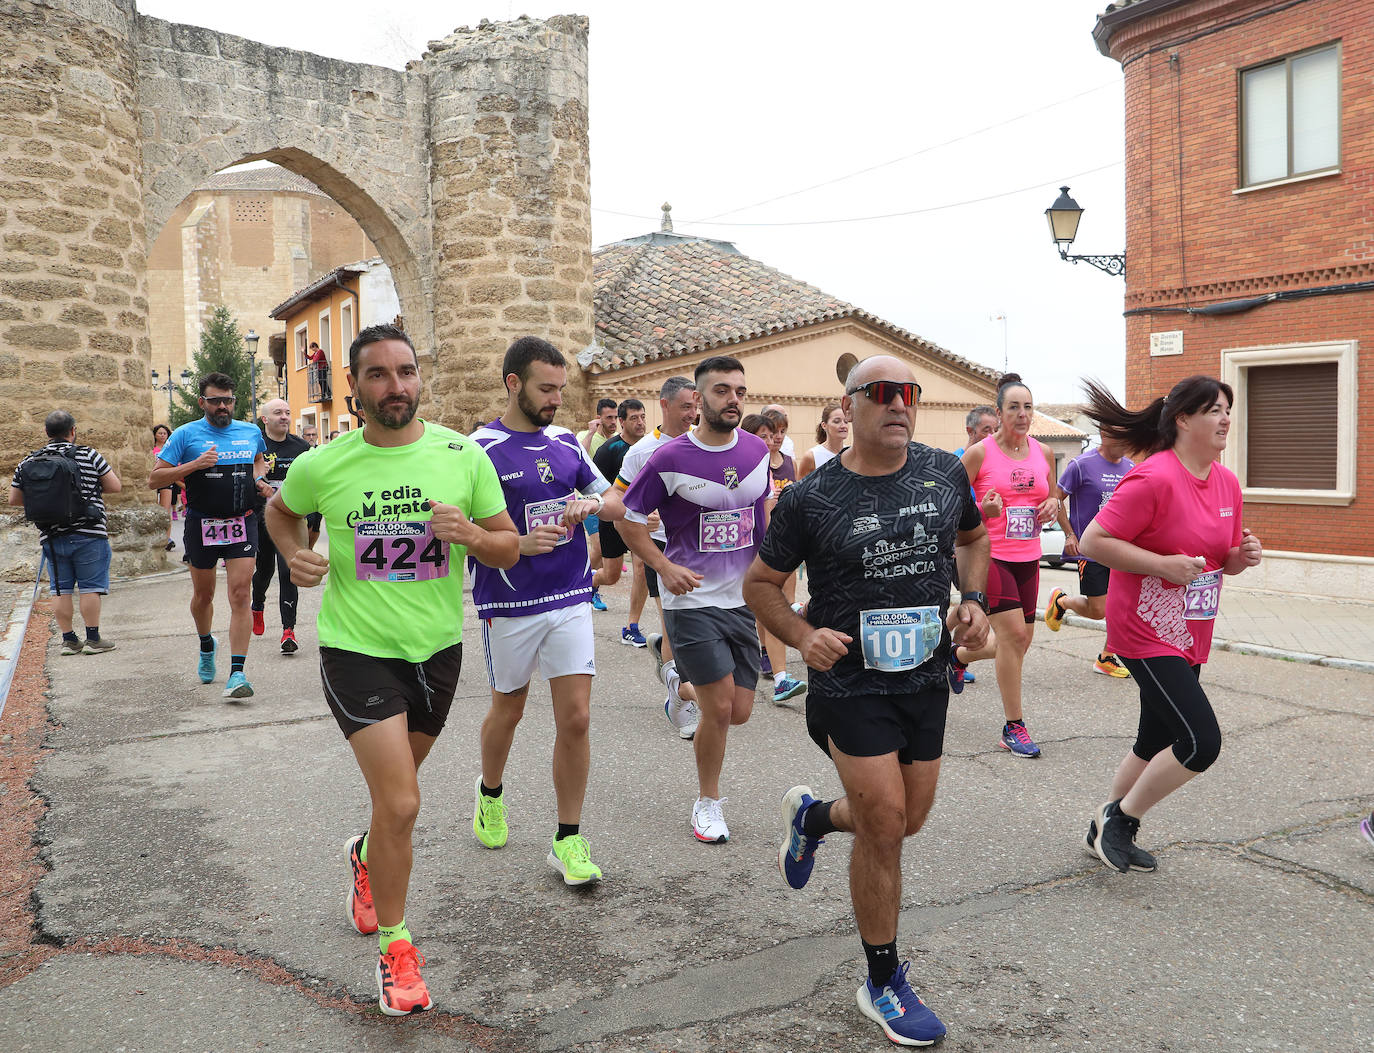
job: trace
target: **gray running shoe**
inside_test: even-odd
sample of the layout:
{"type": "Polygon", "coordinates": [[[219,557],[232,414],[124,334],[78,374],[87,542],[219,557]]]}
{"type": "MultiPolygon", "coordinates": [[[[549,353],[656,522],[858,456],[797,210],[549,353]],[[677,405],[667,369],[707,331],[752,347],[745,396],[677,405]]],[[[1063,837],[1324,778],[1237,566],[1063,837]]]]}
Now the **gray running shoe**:
{"type": "Polygon", "coordinates": [[[650,633],[647,638],[648,648],[655,662],[657,678],[664,683],[663,670],[664,660],[662,655],[663,635],[658,633],[650,633]]]}
{"type": "Polygon", "coordinates": [[[89,655],[107,652],[116,649],[116,645],[112,642],[100,637],[93,639],[87,639],[82,649],[82,653],[89,655]]]}

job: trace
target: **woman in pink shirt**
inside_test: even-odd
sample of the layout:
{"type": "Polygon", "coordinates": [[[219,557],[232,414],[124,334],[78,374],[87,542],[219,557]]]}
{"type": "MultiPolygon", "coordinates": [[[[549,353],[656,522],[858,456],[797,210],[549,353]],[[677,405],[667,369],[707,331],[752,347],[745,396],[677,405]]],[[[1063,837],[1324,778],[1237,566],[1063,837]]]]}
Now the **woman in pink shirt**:
{"type": "Polygon", "coordinates": [[[950,650],[949,684],[952,692],[961,693],[967,663],[994,657],[1005,720],[998,746],[1016,756],[1035,759],[1042,752],[1025,727],[1022,703],[1022,666],[1032,638],[1038,603],[1038,569],[1041,552],[1040,533],[1042,526],[1058,517],[1059,501],[1050,495],[1055,475],[1053,453],[1028,435],[1035,415],[1031,393],[1018,374],[1008,373],[1000,378],[996,402],[999,431],[966,449],[961,458],[980,508],[991,542],[987,605],[994,636],[978,652],[954,646],[950,650]]]}
{"type": "Polygon", "coordinates": [[[1153,806],[1210,766],[1219,754],[1221,738],[1218,722],[1199,680],[1201,664],[1207,660],[1224,576],[1236,574],[1262,561],[1262,543],[1242,525],[1242,493],[1236,476],[1216,461],[1226,446],[1234,394],[1229,386],[1212,377],[1189,376],[1141,411],[1126,410],[1099,384],[1087,382],[1087,413],[1106,434],[1149,456],[1128,473],[1080,539],[1080,551],[1111,569],[1107,605],[1108,647],[1122,658],[1139,687],[1141,710],[1137,740],[1115,771],[1108,802],[1097,809],[1087,835],[1095,854],[1118,871],[1157,869],[1154,857],[1134,844],[1141,818],[1153,806]]]}

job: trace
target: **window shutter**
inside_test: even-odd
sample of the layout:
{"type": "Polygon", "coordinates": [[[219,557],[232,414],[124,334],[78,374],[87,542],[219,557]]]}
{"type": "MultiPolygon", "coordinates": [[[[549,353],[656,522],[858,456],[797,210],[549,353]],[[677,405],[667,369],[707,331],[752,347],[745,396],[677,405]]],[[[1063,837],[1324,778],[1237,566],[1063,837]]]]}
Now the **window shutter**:
{"type": "Polygon", "coordinates": [[[1247,370],[1245,411],[1248,442],[1246,454],[1246,485],[1250,487],[1312,490],[1334,490],[1337,485],[1337,452],[1338,430],[1337,393],[1338,364],[1332,361],[1312,364],[1253,366],[1247,370]]]}

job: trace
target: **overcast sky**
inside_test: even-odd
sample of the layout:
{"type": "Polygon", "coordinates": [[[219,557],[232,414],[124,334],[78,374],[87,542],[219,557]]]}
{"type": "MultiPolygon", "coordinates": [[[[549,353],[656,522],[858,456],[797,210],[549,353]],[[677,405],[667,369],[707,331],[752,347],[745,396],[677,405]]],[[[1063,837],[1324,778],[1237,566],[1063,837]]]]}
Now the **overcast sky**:
{"type": "Polygon", "coordinates": [[[590,103],[594,245],[657,230],[662,201],[671,202],[676,231],[733,241],[741,251],[970,359],[1001,369],[1004,354],[1042,402],[1077,400],[1080,376],[1097,375],[1120,394],[1124,385],[1123,279],[1057,259],[1043,214],[1065,182],[1085,212],[1074,252],[1096,254],[1124,252],[1121,67],[1095,51],[1090,32],[1106,0],[935,2],[646,3],[597,0],[379,3],[375,0],[233,0],[138,0],[143,13],[344,59],[399,68],[460,24],[580,12],[591,19],[590,103]]]}

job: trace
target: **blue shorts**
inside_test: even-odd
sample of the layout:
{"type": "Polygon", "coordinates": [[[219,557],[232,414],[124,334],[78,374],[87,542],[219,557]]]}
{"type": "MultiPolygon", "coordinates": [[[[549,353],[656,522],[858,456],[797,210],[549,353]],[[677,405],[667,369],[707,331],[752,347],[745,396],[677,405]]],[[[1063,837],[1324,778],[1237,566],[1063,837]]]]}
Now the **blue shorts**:
{"type": "Polygon", "coordinates": [[[590,536],[599,534],[600,524],[599,517],[595,515],[589,515],[584,522],[584,526],[586,533],[590,536]]]}
{"type": "Polygon", "coordinates": [[[107,538],[73,533],[51,537],[43,547],[50,562],[49,573],[51,595],[71,595],[77,592],[105,595],[109,590],[109,572],[112,556],[111,546],[107,538]]]}

